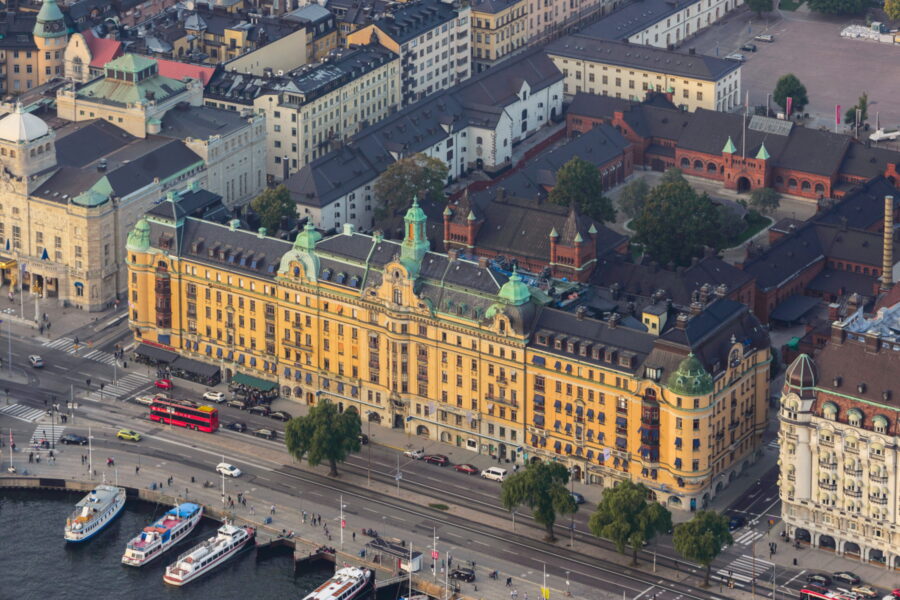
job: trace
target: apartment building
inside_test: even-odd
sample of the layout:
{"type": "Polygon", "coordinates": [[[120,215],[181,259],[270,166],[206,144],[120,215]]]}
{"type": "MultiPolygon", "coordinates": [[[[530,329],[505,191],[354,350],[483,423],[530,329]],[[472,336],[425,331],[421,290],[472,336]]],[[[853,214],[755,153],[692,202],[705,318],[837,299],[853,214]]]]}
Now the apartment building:
{"type": "Polygon", "coordinates": [[[554,0],[528,0],[528,15],[526,23],[526,34],[528,42],[532,44],[542,41],[552,39],[566,31],[570,31],[573,26],[596,19],[599,15],[605,15],[615,10],[621,5],[626,3],[622,0],[569,0],[565,2],[554,0]]]}
{"type": "Polygon", "coordinates": [[[400,56],[402,71],[402,105],[407,105],[435,92],[453,87],[471,75],[471,31],[470,8],[466,6],[459,6],[439,0],[411,0],[392,7],[374,22],[347,35],[347,44],[367,44],[375,41],[400,56]]]}
{"type": "Polygon", "coordinates": [[[728,111],[739,105],[741,98],[741,64],[735,61],[650,47],[637,47],[629,43],[599,39],[575,34],[561,38],[546,47],[546,53],[564,74],[564,90],[569,99],[582,92],[642,102],[650,91],[671,94],[672,102],[690,111],[702,108],[711,110],[728,111]]]}
{"type": "Polygon", "coordinates": [[[43,0],[40,10],[37,14],[24,12],[17,10],[5,10],[0,17],[0,92],[5,95],[17,95],[42,85],[55,78],[62,77],[64,70],[64,54],[68,37],[68,31],[63,14],[55,0],[43,0]]]}
{"type": "Polygon", "coordinates": [[[478,73],[490,67],[511,54],[525,48],[528,42],[527,33],[527,0],[477,0],[471,4],[473,72],[478,73]]]}
{"type": "Polygon", "coordinates": [[[490,269],[487,260],[475,262],[431,251],[425,230],[426,216],[415,202],[405,215],[403,241],[359,234],[348,223],[339,234],[324,239],[309,223],[293,242],[193,218],[175,219],[149,214],[128,235],[130,323],[135,339],[219,367],[226,376],[264,387],[276,386],[282,396],[304,405],[331,401],[343,409],[354,406],[367,421],[405,431],[424,440],[439,440],[465,450],[521,464],[537,459],[561,461],[582,482],[611,486],[624,478],[644,482],[661,502],[688,510],[702,507],[753,461],[767,423],[768,335],[743,305],[721,298],[694,304],[693,313],[670,313],[664,300],[639,312],[642,321],[619,314],[602,321],[584,306],[570,313],[544,304],[515,271],[508,277],[490,269]]]}

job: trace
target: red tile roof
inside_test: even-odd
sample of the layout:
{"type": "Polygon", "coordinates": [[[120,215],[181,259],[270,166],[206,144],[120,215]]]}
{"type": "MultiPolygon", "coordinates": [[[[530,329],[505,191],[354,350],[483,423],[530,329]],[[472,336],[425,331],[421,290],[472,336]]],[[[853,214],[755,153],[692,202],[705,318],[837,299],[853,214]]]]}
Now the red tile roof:
{"type": "Polygon", "coordinates": [[[92,30],[88,29],[82,32],[91,54],[91,59],[90,66],[98,68],[104,67],[107,63],[123,54],[123,46],[121,42],[112,39],[95,37],[92,30]]]}
{"type": "Polygon", "coordinates": [[[173,79],[180,80],[186,77],[193,78],[199,80],[206,86],[212,77],[215,71],[215,67],[211,67],[189,64],[171,60],[159,59],[155,59],[158,63],[158,71],[160,75],[173,79]]]}

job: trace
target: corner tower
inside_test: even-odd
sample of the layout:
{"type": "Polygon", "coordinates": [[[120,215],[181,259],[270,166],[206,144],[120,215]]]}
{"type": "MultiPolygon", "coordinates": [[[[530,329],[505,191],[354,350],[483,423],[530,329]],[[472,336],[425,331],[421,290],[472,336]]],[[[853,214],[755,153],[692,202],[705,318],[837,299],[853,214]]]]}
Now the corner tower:
{"type": "Polygon", "coordinates": [[[63,14],[55,0],[43,0],[33,32],[33,38],[37,48],[37,57],[36,66],[39,85],[47,82],[56,77],[62,77],[64,73],[64,54],[68,39],[68,33],[63,14]]]}
{"type": "Polygon", "coordinates": [[[404,217],[405,233],[404,239],[401,245],[401,252],[400,261],[407,270],[411,279],[415,279],[418,275],[424,255],[429,251],[430,245],[426,233],[427,216],[418,204],[416,196],[414,197],[412,205],[404,217]]]}

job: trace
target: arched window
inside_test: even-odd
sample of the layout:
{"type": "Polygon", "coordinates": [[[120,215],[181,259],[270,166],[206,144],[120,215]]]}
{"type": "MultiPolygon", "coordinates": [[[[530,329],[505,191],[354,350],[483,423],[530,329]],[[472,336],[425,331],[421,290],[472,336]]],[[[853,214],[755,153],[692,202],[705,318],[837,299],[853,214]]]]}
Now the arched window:
{"type": "Polygon", "coordinates": [[[848,422],[851,426],[856,427],[861,427],[863,422],[863,415],[860,410],[855,408],[849,409],[847,414],[848,418],[848,422]]]}
{"type": "Polygon", "coordinates": [[[876,433],[886,434],[888,429],[888,422],[887,418],[882,415],[875,415],[873,418],[873,428],[876,433]]]}
{"type": "Polygon", "coordinates": [[[793,178],[790,178],[788,182],[788,187],[791,189],[795,189],[797,186],[797,180],[793,178]]]}
{"type": "Polygon", "coordinates": [[[836,404],[831,402],[825,402],[822,408],[822,414],[823,418],[830,420],[836,420],[838,412],[838,408],[836,404]]]}
{"type": "Polygon", "coordinates": [[[682,168],[689,168],[690,166],[690,160],[687,158],[682,158],[680,162],[682,168]]]}
{"type": "Polygon", "coordinates": [[[825,192],[825,188],[823,184],[819,183],[817,183],[814,188],[815,192],[819,194],[823,194],[825,192]]]}
{"type": "Polygon", "coordinates": [[[716,173],[718,169],[715,163],[710,162],[709,164],[708,162],[707,169],[708,173],[716,173]]]}
{"type": "Polygon", "coordinates": [[[703,162],[700,160],[695,160],[693,165],[695,170],[700,170],[702,171],[704,167],[703,162]]]}
{"type": "Polygon", "coordinates": [[[809,181],[804,180],[801,185],[801,190],[804,191],[810,191],[811,189],[811,185],[809,181]]]}

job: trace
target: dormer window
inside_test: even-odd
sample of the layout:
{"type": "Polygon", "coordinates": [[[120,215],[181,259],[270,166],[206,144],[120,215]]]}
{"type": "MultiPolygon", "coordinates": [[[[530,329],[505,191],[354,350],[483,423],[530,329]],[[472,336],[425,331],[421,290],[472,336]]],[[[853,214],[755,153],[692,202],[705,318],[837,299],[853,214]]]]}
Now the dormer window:
{"type": "Polygon", "coordinates": [[[863,414],[859,409],[853,408],[848,411],[848,424],[854,427],[861,427],[863,422],[863,414]]]}

